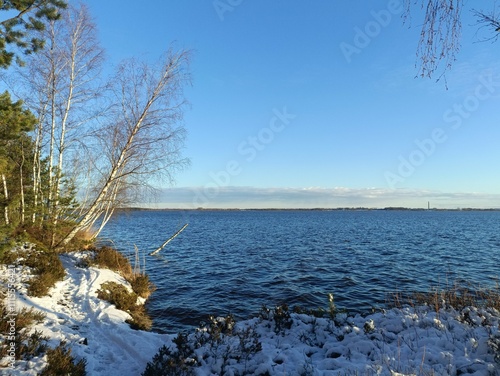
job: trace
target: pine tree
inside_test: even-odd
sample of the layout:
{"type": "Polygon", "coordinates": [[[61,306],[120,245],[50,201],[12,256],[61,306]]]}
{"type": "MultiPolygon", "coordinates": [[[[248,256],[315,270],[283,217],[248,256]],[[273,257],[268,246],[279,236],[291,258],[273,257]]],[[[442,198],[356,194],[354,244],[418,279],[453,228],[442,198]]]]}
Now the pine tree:
{"type": "Polygon", "coordinates": [[[10,17],[0,22],[0,68],[7,68],[11,65],[14,57],[20,65],[22,62],[18,53],[14,52],[16,48],[25,54],[36,52],[43,47],[44,41],[38,38],[29,38],[28,33],[32,30],[43,30],[45,27],[44,20],[57,20],[60,16],[58,10],[66,7],[66,2],[61,0],[0,0],[0,10],[8,12],[10,17]]]}
{"type": "Polygon", "coordinates": [[[29,182],[30,177],[28,165],[31,161],[30,157],[33,152],[33,143],[28,134],[33,129],[36,122],[35,116],[29,111],[24,109],[22,101],[12,102],[9,92],[4,92],[0,97],[0,175],[2,183],[2,198],[0,202],[0,206],[4,214],[3,219],[5,225],[11,225],[11,213],[10,208],[16,205],[19,209],[18,222],[24,221],[25,205],[25,192],[24,188],[29,182]]]}

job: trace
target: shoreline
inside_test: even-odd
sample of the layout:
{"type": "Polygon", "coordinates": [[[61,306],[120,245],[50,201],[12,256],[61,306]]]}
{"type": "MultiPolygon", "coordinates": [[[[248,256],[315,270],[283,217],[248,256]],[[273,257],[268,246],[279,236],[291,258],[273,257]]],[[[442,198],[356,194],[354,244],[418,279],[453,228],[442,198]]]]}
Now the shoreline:
{"type": "MultiPolygon", "coordinates": [[[[130,315],[118,310],[111,304],[96,298],[101,283],[108,281],[125,282],[121,276],[107,269],[77,267],[83,253],[59,255],[66,269],[66,276],[51,289],[48,296],[40,298],[27,297],[21,278],[16,286],[17,308],[32,307],[45,313],[46,317],[42,323],[34,325],[32,330],[37,330],[49,337],[48,344],[53,348],[62,340],[67,342],[77,360],[86,359],[88,375],[139,375],[164,344],[166,348],[164,355],[178,366],[189,366],[200,374],[237,374],[246,371],[255,374],[295,374],[304,373],[325,375],[374,373],[386,375],[432,372],[441,375],[461,373],[470,374],[485,372],[499,375],[500,345],[500,314],[496,309],[468,308],[458,310],[443,307],[437,310],[431,306],[396,308],[370,314],[349,316],[334,310],[331,317],[316,317],[309,314],[292,312],[282,306],[265,310],[257,317],[232,323],[230,318],[211,318],[206,327],[186,333],[181,343],[177,334],[163,334],[133,330],[125,322],[130,315]],[[176,349],[184,345],[186,354],[180,357],[176,349]]],[[[35,357],[29,360],[16,361],[14,369],[9,369],[12,375],[36,375],[46,364],[43,357],[35,357]]]]}

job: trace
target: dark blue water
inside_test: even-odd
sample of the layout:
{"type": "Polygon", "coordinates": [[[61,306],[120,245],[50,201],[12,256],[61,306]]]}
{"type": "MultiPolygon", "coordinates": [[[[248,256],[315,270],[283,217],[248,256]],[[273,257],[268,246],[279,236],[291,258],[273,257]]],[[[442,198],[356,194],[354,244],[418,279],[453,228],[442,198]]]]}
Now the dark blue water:
{"type": "Polygon", "coordinates": [[[112,239],[117,248],[128,255],[134,254],[134,243],[142,253],[148,253],[158,247],[186,223],[188,227],[160,252],[160,257],[145,256],[146,271],[158,289],[152,296],[148,307],[154,319],[156,331],[176,332],[196,326],[210,314],[221,315],[231,313],[238,318],[247,318],[258,312],[262,305],[272,306],[283,303],[309,308],[328,307],[327,293],[334,293],[337,306],[356,312],[365,312],[374,307],[383,307],[388,293],[395,291],[425,291],[432,287],[446,287],[458,279],[464,279],[483,286],[494,286],[500,273],[500,212],[470,211],[381,211],[135,211],[118,214],[105,228],[101,237],[112,239]]]}

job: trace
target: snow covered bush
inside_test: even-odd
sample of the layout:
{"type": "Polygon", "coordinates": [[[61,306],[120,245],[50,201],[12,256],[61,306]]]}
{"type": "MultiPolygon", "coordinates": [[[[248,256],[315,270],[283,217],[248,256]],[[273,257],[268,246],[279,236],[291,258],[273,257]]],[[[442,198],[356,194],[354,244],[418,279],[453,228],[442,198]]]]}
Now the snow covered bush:
{"type": "Polygon", "coordinates": [[[105,300],[115,305],[117,309],[127,312],[132,316],[132,320],[126,320],[132,328],[139,330],[150,330],[152,326],[152,321],[148,315],[143,304],[138,304],[138,295],[134,292],[129,291],[124,285],[114,282],[106,282],[101,285],[101,289],[97,290],[97,294],[98,298],[105,300]]]}
{"type": "Polygon", "coordinates": [[[65,271],[57,253],[54,251],[48,250],[42,246],[29,243],[23,245],[17,246],[6,252],[2,256],[2,263],[30,268],[31,276],[27,281],[28,287],[28,295],[37,297],[41,297],[46,295],[51,287],[57,282],[63,279],[65,275],[65,271]]]}
{"type": "Polygon", "coordinates": [[[9,311],[3,302],[3,296],[0,300],[0,339],[3,344],[0,349],[0,360],[8,356],[9,348],[6,344],[14,343],[15,353],[15,359],[30,359],[43,353],[46,349],[46,344],[47,338],[43,336],[40,332],[36,330],[32,333],[30,333],[32,325],[43,322],[45,315],[40,312],[33,309],[28,309],[24,308],[14,313],[9,311]],[[10,327],[11,324],[9,318],[15,317],[15,324],[16,334],[13,339],[15,341],[8,340],[11,336],[6,335],[11,332],[10,327]]]}
{"type": "Polygon", "coordinates": [[[67,348],[65,343],[61,342],[57,348],[47,350],[48,364],[40,374],[40,376],[66,375],[77,376],[86,376],[86,362],[84,358],[79,361],[77,363],[75,359],[71,354],[71,349],[67,348]]]}

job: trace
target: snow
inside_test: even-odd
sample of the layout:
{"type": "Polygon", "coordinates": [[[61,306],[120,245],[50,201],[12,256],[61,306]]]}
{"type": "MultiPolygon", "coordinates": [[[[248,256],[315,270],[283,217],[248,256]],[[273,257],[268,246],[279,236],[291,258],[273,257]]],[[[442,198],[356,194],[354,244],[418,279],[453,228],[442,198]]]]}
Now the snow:
{"type": "MultiPolygon", "coordinates": [[[[211,326],[188,333],[186,347],[188,351],[186,357],[196,364],[195,375],[260,375],[443,375],[500,375],[500,329],[500,313],[493,309],[468,308],[458,311],[451,308],[441,309],[437,312],[429,306],[387,310],[366,315],[349,316],[345,314],[337,314],[334,320],[296,313],[276,314],[273,309],[259,317],[238,322],[226,331],[215,332],[213,328],[224,328],[224,319],[214,320],[211,326]]],[[[46,298],[34,298],[26,296],[26,288],[20,280],[17,284],[17,309],[32,307],[47,314],[45,321],[33,327],[50,338],[49,345],[55,348],[62,339],[69,344],[76,359],[87,359],[87,375],[140,375],[161,346],[165,345],[175,356],[177,347],[174,342],[177,334],[162,334],[132,330],[125,321],[130,315],[117,309],[112,305],[97,298],[96,290],[107,280],[126,284],[124,279],[112,271],[93,267],[81,268],[77,266],[83,254],[60,255],[67,272],[64,280],[57,283],[46,298]]],[[[45,367],[46,357],[39,357],[26,361],[17,361],[14,368],[0,368],[0,373],[14,375],[36,375],[45,367]]],[[[7,267],[3,266],[2,275],[6,275],[7,267]]]]}
{"type": "MultiPolygon", "coordinates": [[[[126,284],[127,282],[119,275],[111,270],[92,267],[80,268],[76,266],[83,255],[83,253],[59,256],[66,270],[66,277],[51,289],[48,296],[40,298],[26,296],[26,287],[20,283],[17,289],[18,294],[16,303],[18,311],[24,307],[32,307],[46,314],[45,322],[32,327],[50,338],[49,345],[54,348],[63,340],[69,344],[74,357],[78,360],[84,357],[87,361],[87,375],[139,375],[161,345],[170,343],[170,336],[149,332],[132,330],[124,320],[131,318],[128,314],[115,308],[115,306],[97,298],[97,291],[103,282],[110,281],[126,284]]],[[[16,362],[14,369],[9,369],[9,375],[35,375],[43,369],[46,363],[46,358],[36,358],[28,362],[24,361],[16,362]]]]}

